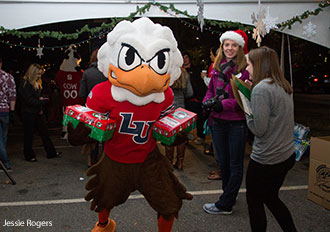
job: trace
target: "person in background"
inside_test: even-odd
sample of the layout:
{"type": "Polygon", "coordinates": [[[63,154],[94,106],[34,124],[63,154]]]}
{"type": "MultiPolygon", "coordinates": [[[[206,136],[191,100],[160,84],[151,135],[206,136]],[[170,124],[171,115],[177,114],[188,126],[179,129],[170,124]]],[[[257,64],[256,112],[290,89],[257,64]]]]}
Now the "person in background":
{"type": "Polygon", "coordinates": [[[38,131],[42,139],[44,148],[49,159],[52,158],[60,157],[60,153],[56,151],[52,142],[50,138],[49,138],[47,126],[46,126],[43,113],[42,108],[48,101],[48,99],[41,96],[42,86],[42,81],[41,77],[43,73],[43,68],[39,64],[33,63],[29,67],[23,78],[24,80],[20,89],[19,93],[21,97],[22,101],[21,111],[22,115],[24,131],[24,157],[26,161],[33,162],[37,162],[36,156],[32,148],[33,137],[33,133],[35,129],[38,131]]]}
{"type": "Polygon", "coordinates": [[[15,115],[16,89],[14,78],[12,75],[2,70],[2,59],[0,55],[0,160],[4,165],[6,169],[10,171],[12,170],[6,149],[8,130],[9,126],[9,122],[14,123],[15,115]]]}
{"type": "Polygon", "coordinates": [[[245,55],[247,52],[247,37],[244,31],[238,30],[236,31],[228,31],[222,34],[220,38],[220,48],[214,64],[214,69],[219,72],[218,76],[212,76],[206,95],[203,101],[203,106],[205,111],[209,112],[208,121],[211,131],[212,140],[215,147],[216,160],[219,164],[221,172],[223,193],[220,195],[219,200],[214,203],[204,204],[203,208],[206,213],[213,214],[231,214],[234,203],[235,204],[239,189],[241,185],[243,177],[243,163],[245,151],[245,145],[247,134],[247,129],[244,112],[241,109],[234,96],[230,81],[232,74],[244,81],[249,78],[249,73],[245,70],[247,62],[245,55]]]}
{"type": "MultiPolygon", "coordinates": [[[[189,80],[189,75],[187,71],[182,67],[181,69],[182,71],[180,78],[175,81],[171,87],[173,91],[174,97],[173,103],[176,109],[177,107],[185,108],[184,101],[184,99],[193,96],[193,92],[191,84],[189,80]]],[[[181,142],[181,143],[174,146],[169,146],[165,145],[165,153],[170,162],[176,169],[183,170],[183,162],[185,153],[186,143],[187,143],[186,139],[182,141],[181,142]],[[176,161],[174,165],[173,164],[174,152],[175,146],[177,151],[176,161]]]]}
{"type": "MultiPolygon", "coordinates": [[[[79,96],[79,97],[83,98],[84,105],[86,102],[86,98],[87,100],[88,95],[94,86],[100,83],[108,80],[103,74],[103,73],[98,70],[97,65],[97,56],[99,48],[97,47],[92,51],[91,55],[89,68],[85,70],[80,81],[79,96]]],[[[88,155],[88,167],[92,166],[94,164],[98,161],[99,147],[99,142],[95,142],[95,143],[83,145],[84,154],[85,153],[89,154],[88,155]]]]}
{"type": "MultiPolygon", "coordinates": [[[[207,74],[202,72],[201,75],[201,76],[203,79],[207,87],[212,77],[213,76],[217,77],[219,76],[219,72],[215,70],[213,66],[214,66],[215,59],[218,53],[219,49],[216,47],[211,47],[210,50],[210,57],[211,63],[208,69],[207,74]]],[[[210,180],[220,180],[222,179],[221,176],[220,168],[218,163],[220,162],[216,161],[216,170],[213,170],[209,171],[209,175],[206,177],[210,180]]],[[[211,144],[205,143],[204,146],[204,154],[210,155],[214,155],[215,157],[216,160],[217,158],[216,154],[215,156],[214,153],[214,146],[212,141],[211,144]]],[[[208,125],[203,125],[206,126],[208,125]]]]}
{"type": "Polygon", "coordinates": [[[206,85],[207,86],[208,86],[211,79],[212,73],[214,76],[213,72],[217,72],[218,73],[213,67],[215,60],[216,57],[219,49],[216,47],[211,47],[210,50],[210,57],[211,63],[208,68],[207,73],[203,72],[201,74],[202,79],[203,77],[204,82],[206,85]]]}
{"type": "MultiPolygon", "coordinates": [[[[193,96],[190,97],[185,99],[185,105],[186,109],[193,112],[197,114],[197,119],[196,123],[197,135],[196,143],[200,145],[204,143],[205,136],[203,132],[203,126],[206,119],[203,113],[202,108],[202,101],[205,95],[207,88],[203,81],[203,80],[200,76],[201,71],[199,67],[193,65],[191,61],[191,57],[189,53],[187,52],[182,52],[183,58],[184,61],[183,66],[189,74],[190,78],[190,82],[193,90],[193,96]]],[[[193,140],[193,136],[190,132],[188,135],[188,139],[193,140]]]]}
{"type": "MultiPolygon", "coordinates": [[[[43,75],[42,76],[42,90],[41,95],[44,97],[49,99],[48,103],[43,106],[45,107],[42,108],[45,120],[48,125],[50,124],[50,116],[51,108],[55,107],[51,105],[51,102],[53,102],[52,97],[52,78],[51,71],[50,69],[46,71],[45,71],[43,75]]],[[[58,105],[58,102],[57,103],[58,105]]]]}
{"type": "Polygon", "coordinates": [[[49,69],[43,74],[42,78],[43,80],[42,96],[49,98],[48,104],[47,104],[45,108],[48,108],[48,119],[46,116],[47,121],[49,125],[56,125],[56,126],[62,123],[62,111],[61,102],[62,100],[60,94],[60,90],[55,81],[56,73],[57,72],[53,69],[49,69]]]}
{"type": "Polygon", "coordinates": [[[289,170],[294,166],[295,160],[295,151],[293,142],[294,122],[294,112],[292,95],[293,90],[289,83],[285,78],[280,68],[277,54],[273,49],[266,47],[261,47],[250,51],[248,55],[248,64],[247,69],[252,80],[251,106],[253,117],[246,115],[246,118],[248,127],[254,135],[254,140],[246,175],[246,192],[251,230],[254,232],[266,231],[267,225],[266,215],[264,205],[266,205],[281,227],[283,231],[289,232],[293,232],[297,231],[290,213],[287,207],[280,199],[278,195],[280,189],[289,170]]]}
{"type": "Polygon", "coordinates": [[[83,103],[85,104],[89,93],[94,86],[104,81],[109,80],[103,74],[103,73],[98,70],[97,63],[98,59],[97,58],[99,47],[96,47],[92,52],[91,54],[89,67],[84,72],[80,81],[79,96],[79,97],[83,98],[83,103]]]}

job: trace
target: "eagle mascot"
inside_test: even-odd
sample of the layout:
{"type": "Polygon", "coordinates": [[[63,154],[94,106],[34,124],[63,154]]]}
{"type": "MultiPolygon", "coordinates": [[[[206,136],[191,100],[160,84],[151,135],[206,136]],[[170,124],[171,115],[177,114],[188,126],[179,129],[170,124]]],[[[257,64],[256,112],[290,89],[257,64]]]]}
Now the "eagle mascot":
{"type": "MultiPolygon", "coordinates": [[[[173,111],[173,92],[169,87],[180,76],[183,60],[172,31],[167,27],[156,24],[145,16],[132,22],[122,20],[107,36],[107,42],[103,44],[98,53],[98,68],[109,80],[95,86],[89,94],[86,104],[87,107],[101,113],[107,113],[111,119],[115,120],[117,125],[112,138],[106,141],[104,145],[104,153],[100,161],[87,170],[87,176],[93,176],[85,186],[89,193],[84,197],[88,201],[92,200],[90,209],[98,212],[98,221],[91,232],[115,232],[116,225],[115,221],[109,217],[111,211],[114,207],[124,203],[132,192],[137,190],[143,195],[150,205],[157,213],[159,232],[170,232],[173,226],[174,218],[178,216],[178,212],[182,206],[182,199],[192,200],[192,196],[175,176],[168,160],[158,149],[156,141],[151,135],[151,128],[154,122],[165,116],[173,111]]],[[[91,129],[80,122],[75,129],[70,122],[68,128],[69,135],[68,140],[71,145],[79,145],[92,142],[92,138],[88,137],[91,129]]],[[[184,139],[184,135],[179,135],[174,143],[178,143],[184,139]]]]}

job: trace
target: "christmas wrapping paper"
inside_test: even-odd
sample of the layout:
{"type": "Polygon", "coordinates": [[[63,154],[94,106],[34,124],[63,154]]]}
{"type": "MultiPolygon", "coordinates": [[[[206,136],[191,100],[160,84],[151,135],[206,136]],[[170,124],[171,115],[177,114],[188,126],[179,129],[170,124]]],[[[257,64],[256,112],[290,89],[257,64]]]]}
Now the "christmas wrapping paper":
{"type": "Polygon", "coordinates": [[[230,80],[234,96],[237,102],[241,108],[245,113],[251,117],[253,117],[252,111],[250,106],[251,94],[251,86],[250,86],[240,79],[233,75],[232,74],[232,78],[230,80]]]}
{"type": "Polygon", "coordinates": [[[157,140],[158,140],[167,145],[171,145],[175,140],[178,133],[184,131],[188,133],[196,127],[196,121],[197,115],[194,113],[189,111],[182,108],[179,108],[170,114],[162,118],[154,123],[152,129],[152,136],[157,140]]]}
{"type": "Polygon", "coordinates": [[[74,128],[77,126],[80,121],[84,123],[91,128],[91,132],[88,136],[100,142],[104,142],[112,137],[116,125],[115,121],[100,113],[86,107],[79,105],[73,105],[71,106],[67,106],[64,113],[63,120],[63,125],[67,126],[69,120],[73,124],[74,128]]]}

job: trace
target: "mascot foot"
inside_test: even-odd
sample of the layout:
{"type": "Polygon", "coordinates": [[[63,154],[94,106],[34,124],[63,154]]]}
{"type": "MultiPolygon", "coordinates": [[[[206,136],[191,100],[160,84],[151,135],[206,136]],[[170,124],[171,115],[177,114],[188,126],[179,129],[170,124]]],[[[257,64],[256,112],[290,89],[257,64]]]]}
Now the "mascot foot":
{"type": "Polygon", "coordinates": [[[95,225],[92,231],[90,232],[115,232],[116,225],[115,221],[109,218],[108,220],[108,224],[104,227],[102,227],[98,226],[98,221],[95,225]]]}

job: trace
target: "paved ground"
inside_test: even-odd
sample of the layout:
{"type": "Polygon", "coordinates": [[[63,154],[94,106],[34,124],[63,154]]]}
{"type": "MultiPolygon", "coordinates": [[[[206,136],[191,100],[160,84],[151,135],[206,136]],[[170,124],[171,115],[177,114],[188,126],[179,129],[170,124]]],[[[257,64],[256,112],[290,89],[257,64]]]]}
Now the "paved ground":
{"type": "MultiPolygon", "coordinates": [[[[17,185],[5,184],[7,178],[4,173],[0,173],[0,231],[52,231],[56,232],[63,231],[77,232],[82,231],[90,231],[97,219],[97,214],[89,210],[89,203],[82,200],[86,192],[84,188],[87,180],[85,173],[87,166],[87,158],[80,154],[80,147],[71,147],[64,141],[59,139],[59,128],[50,129],[51,136],[58,150],[63,152],[62,158],[49,160],[45,158],[45,153],[41,146],[41,141],[37,134],[34,143],[34,147],[37,154],[38,162],[30,163],[23,160],[22,129],[19,125],[9,131],[8,150],[13,168],[12,176],[17,180],[17,185]],[[16,223],[17,226],[4,226],[5,223],[16,223]]],[[[248,213],[245,197],[245,183],[243,182],[233,214],[228,216],[216,216],[203,213],[202,204],[216,201],[220,193],[221,181],[210,181],[206,178],[208,171],[214,168],[214,158],[203,154],[201,146],[191,142],[188,147],[184,163],[184,171],[174,171],[194,196],[193,201],[185,201],[179,215],[179,219],[175,221],[173,231],[183,232],[188,231],[196,232],[219,231],[249,231],[248,213]]],[[[308,157],[304,157],[301,161],[296,164],[287,177],[280,195],[291,211],[299,232],[315,231],[320,232],[330,232],[330,212],[307,199],[308,169],[309,161],[308,157]]],[[[137,192],[132,194],[129,200],[124,204],[114,209],[111,215],[117,223],[117,232],[148,232],[157,231],[156,214],[140,194],[137,192]]],[[[273,232],[281,231],[271,214],[267,210],[268,220],[268,231],[273,232]]],[[[247,147],[245,165],[245,170],[248,160],[249,147],[247,147]]]]}

